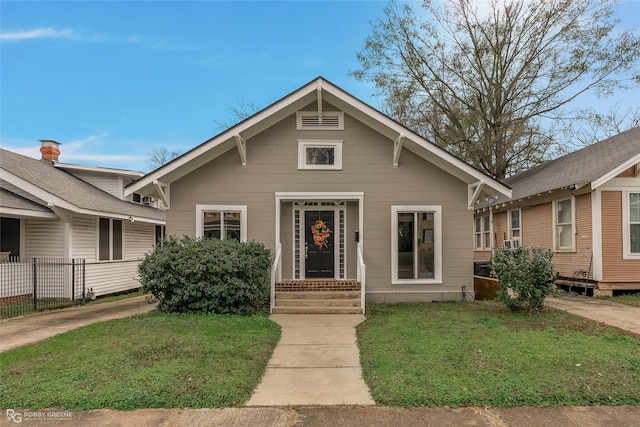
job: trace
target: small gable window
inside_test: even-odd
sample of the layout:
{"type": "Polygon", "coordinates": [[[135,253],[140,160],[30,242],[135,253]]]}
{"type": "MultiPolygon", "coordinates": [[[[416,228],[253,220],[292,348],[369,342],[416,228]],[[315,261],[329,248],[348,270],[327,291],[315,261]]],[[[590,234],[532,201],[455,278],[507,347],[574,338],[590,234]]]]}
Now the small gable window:
{"type": "Polygon", "coordinates": [[[339,140],[298,140],[298,170],[342,170],[342,145],[343,141],[339,140]]]}

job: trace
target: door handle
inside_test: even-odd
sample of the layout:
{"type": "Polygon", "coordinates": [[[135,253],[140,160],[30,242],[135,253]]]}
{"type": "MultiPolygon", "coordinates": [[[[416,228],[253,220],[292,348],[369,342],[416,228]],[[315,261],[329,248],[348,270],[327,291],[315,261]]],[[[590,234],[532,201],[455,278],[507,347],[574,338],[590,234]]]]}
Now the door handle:
{"type": "Polygon", "coordinates": [[[308,244],[305,243],[305,259],[308,259],[308,244]]]}

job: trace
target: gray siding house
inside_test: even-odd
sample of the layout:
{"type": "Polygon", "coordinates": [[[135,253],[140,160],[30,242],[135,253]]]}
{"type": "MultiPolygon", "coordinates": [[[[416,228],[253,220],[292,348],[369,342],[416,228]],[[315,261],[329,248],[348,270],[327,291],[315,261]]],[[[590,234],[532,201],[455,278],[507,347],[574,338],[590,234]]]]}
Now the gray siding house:
{"type": "Polygon", "coordinates": [[[274,259],[272,275],[272,308],[274,312],[314,312],[287,301],[296,292],[310,292],[311,299],[318,299],[327,290],[351,292],[350,298],[358,301],[340,312],[363,312],[365,301],[422,301],[462,299],[465,291],[473,291],[473,205],[480,198],[512,195],[510,190],[322,78],[317,78],[289,95],[126,187],[125,195],[136,193],[160,199],[167,208],[167,234],[261,241],[272,251],[274,259]]]}

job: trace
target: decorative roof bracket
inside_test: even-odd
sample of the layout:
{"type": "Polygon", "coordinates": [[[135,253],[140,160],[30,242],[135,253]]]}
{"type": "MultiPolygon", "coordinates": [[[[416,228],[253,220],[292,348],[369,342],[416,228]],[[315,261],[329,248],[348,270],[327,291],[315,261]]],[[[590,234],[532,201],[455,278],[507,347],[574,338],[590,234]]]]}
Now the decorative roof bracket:
{"type": "Polygon", "coordinates": [[[322,125],[323,119],[323,110],[322,106],[323,102],[322,97],[322,81],[318,79],[317,86],[317,94],[318,114],[318,120],[320,125],[322,125]]]}
{"type": "Polygon", "coordinates": [[[169,185],[168,185],[157,180],[153,180],[153,186],[154,186],[157,192],[159,197],[162,201],[167,209],[170,209],[169,185]]]}
{"type": "Polygon", "coordinates": [[[393,160],[394,168],[397,168],[399,165],[399,161],[401,153],[403,146],[404,135],[400,133],[394,142],[394,158],[393,160]]]}
{"type": "Polygon", "coordinates": [[[477,181],[479,182],[472,183],[468,185],[468,209],[473,210],[475,204],[479,197],[480,193],[482,189],[485,184],[484,180],[477,181]]]}
{"type": "Polygon", "coordinates": [[[246,167],[246,141],[239,135],[241,134],[236,134],[235,137],[236,143],[240,157],[241,161],[242,167],[246,167]]]}

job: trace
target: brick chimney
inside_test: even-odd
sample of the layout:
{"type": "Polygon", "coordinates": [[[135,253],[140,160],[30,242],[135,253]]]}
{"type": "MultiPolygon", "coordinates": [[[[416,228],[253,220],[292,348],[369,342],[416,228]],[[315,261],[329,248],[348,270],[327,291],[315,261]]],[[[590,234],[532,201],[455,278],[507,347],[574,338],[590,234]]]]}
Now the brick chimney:
{"type": "Polygon", "coordinates": [[[46,162],[53,163],[58,162],[58,157],[60,154],[59,146],[62,144],[52,140],[40,140],[41,144],[40,153],[41,151],[42,156],[41,160],[46,162]]]}

